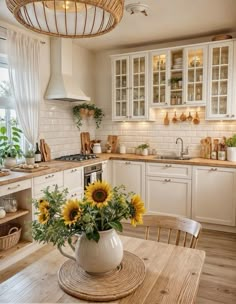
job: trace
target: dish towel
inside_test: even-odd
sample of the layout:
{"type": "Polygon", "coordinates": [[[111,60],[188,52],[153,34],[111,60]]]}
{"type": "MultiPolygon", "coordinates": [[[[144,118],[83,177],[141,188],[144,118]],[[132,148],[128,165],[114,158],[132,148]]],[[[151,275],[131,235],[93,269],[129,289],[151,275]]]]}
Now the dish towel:
{"type": "Polygon", "coordinates": [[[91,175],[91,177],[90,182],[93,183],[97,180],[97,173],[96,172],[92,172],[91,175]]]}

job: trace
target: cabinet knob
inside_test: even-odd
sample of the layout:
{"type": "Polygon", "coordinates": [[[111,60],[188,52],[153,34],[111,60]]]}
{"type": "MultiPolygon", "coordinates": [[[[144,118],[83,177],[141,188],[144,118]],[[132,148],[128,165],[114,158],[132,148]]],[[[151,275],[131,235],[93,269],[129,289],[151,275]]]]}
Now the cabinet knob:
{"type": "Polygon", "coordinates": [[[171,179],[164,179],[164,182],[171,182],[171,179]]]}
{"type": "Polygon", "coordinates": [[[172,165],[170,164],[166,164],[165,167],[168,168],[172,167],[172,165]]]}
{"type": "Polygon", "coordinates": [[[226,117],[229,117],[229,114],[227,114],[226,117]]]}
{"type": "Polygon", "coordinates": [[[132,163],[130,161],[126,161],[125,164],[128,165],[132,163]]]}
{"type": "Polygon", "coordinates": [[[235,117],[234,113],[233,115],[232,113],[231,117],[235,117]]]}

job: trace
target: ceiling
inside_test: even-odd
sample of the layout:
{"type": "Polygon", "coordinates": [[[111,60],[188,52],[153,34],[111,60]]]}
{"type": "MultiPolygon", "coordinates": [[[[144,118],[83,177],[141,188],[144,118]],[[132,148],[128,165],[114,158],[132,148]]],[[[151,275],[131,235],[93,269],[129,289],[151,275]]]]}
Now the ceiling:
{"type": "MultiPolygon", "coordinates": [[[[118,26],[111,32],[102,36],[94,38],[89,38],[77,39],[78,44],[89,49],[96,51],[107,49],[119,48],[136,46],[146,44],[165,42],[200,37],[222,33],[236,32],[236,0],[126,0],[125,4],[141,2],[150,6],[147,17],[141,14],[130,15],[125,10],[123,18],[118,26]]],[[[0,19],[7,22],[17,24],[12,15],[9,13],[4,0],[0,0],[0,19]]]]}

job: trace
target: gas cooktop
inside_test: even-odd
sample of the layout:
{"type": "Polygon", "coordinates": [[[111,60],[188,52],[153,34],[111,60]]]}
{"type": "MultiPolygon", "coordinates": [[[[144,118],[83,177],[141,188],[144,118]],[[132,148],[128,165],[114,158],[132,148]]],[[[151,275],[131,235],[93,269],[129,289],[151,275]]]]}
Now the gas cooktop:
{"type": "Polygon", "coordinates": [[[55,160],[66,161],[73,161],[77,162],[86,161],[86,160],[98,158],[96,155],[97,154],[73,154],[75,155],[70,155],[62,156],[60,157],[55,159],[55,160]]]}

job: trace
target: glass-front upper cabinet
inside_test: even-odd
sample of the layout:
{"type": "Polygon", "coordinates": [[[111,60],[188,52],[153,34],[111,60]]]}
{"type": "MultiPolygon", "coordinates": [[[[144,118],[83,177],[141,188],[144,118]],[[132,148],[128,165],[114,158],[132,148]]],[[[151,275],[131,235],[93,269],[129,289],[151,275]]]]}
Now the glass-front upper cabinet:
{"type": "Polygon", "coordinates": [[[170,76],[169,80],[170,94],[170,105],[176,106],[177,105],[182,105],[184,102],[183,86],[184,82],[184,56],[183,49],[171,49],[170,52],[170,76]]]}
{"type": "Polygon", "coordinates": [[[117,121],[122,120],[140,120],[148,118],[148,103],[147,105],[148,98],[147,93],[148,95],[147,85],[148,81],[147,77],[148,71],[148,66],[147,53],[141,53],[137,54],[133,54],[126,56],[114,56],[112,60],[112,76],[113,90],[112,94],[113,98],[112,115],[112,119],[117,121]]]}
{"type": "Polygon", "coordinates": [[[151,78],[150,82],[151,86],[151,104],[154,105],[165,106],[169,104],[169,94],[167,83],[168,85],[168,78],[169,60],[168,51],[157,51],[151,53],[151,78]]]}
{"type": "Polygon", "coordinates": [[[195,105],[206,105],[206,97],[207,79],[206,74],[207,76],[207,46],[195,46],[193,47],[187,48],[184,50],[185,64],[186,69],[185,70],[185,77],[186,81],[185,90],[185,100],[186,104],[195,105]]]}
{"type": "Polygon", "coordinates": [[[147,67],[148,63],[146,54],[140,55],[141,54],[137,55],[132,55],[131,58],[131,78],[132,76],[131,83],[131,92],[130,109],[131,117],[128,118],[142,118],[146,116],[147,108],[147,67]]]}
{"type": "Polygon", "coordinates": [[[232,41],[228,42],[224,42],[213,44],[209,46],[209,97],[207,111],[207,119],[235,119],[232,110],[232,104],[233,100],[232,95],[232,88],[233,66],[233,42],[232,41]]]}
{"type": "Polygon", "coordinates": [[[113,60],[112,71],[113,69],[113,117],[124,119],[127,115],[128,117],[129,95],[129,73],[128,75],[129,67],[129,58],[128,56],[124,56],[113,60]]]}

